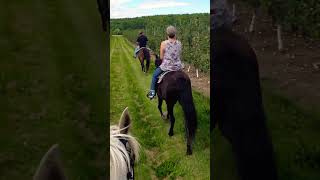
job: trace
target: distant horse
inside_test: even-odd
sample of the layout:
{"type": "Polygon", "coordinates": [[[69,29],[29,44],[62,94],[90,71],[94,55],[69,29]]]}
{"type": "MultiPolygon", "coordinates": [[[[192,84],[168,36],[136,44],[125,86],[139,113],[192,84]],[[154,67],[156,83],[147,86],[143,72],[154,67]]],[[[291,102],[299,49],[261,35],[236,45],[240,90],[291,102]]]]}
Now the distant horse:
{"type": "Polygon", "coordinates": [[[143,48],[140,49],[138,53],[138,57],[140,62],[142,71],[146,73],[148,72],[150,64],[150,54],[149,49],[143,47],[143,48]],[[146,64],[145,66],[144,60],[146,60],[146,64]]]}
{"type": "Polygon", "coordinates": [[[185,122],[185,133],[187,141],[187,150],[186,154],[191,156],[192,152],[192,145],[195,135],[197,127],[197,117],[192,95],[191,82],[187,74],[182,71],[173,71],[165,75],[160,83],[156,86],[158,98],[158,108],[163,119],[170,119],[170,127],[168,135],[173,137],[174,131],[173,132],[175,122],[174,111],[174,106],[178,100],[184,112],[185,122]],[[162,111],[162,105],[164,99],[167,106],[167,110],[168,112],[166,117],[162,111]]]}
{"type": "MultiPolygon", "coordinates": [[[[123,112],[120,119],[119,125],[110,126],[110,180],[123,179],[134,179],[134,164],[139,158],[139,144],[136,139],[132,136],[128,134],[131,121],[128,111],[127,107],[123,112]]],[[[43,157],[33,178],[33,180],[66,180],[67,178],[64,172],[60,158],[60,154],[58,145],[53,145],[49,150],[43,157]]]]}
{"type": "Polygon", "coordinates": [[[211,56],[212,62],[211,72],[212,84],[212,95],[211,102],[213,109],[211,129],[217,124],[224,137],[231,143],[236,160],[239,174],[241,180],[273,180],[277,179],[277,174],[273,152],[272,143],[268,133],[262,99],[257,58],[255,53],[245,38],[235,33],[230,29],[222,26],[211,31],[212,37],[211,42],[212,52],[211,56]]]}

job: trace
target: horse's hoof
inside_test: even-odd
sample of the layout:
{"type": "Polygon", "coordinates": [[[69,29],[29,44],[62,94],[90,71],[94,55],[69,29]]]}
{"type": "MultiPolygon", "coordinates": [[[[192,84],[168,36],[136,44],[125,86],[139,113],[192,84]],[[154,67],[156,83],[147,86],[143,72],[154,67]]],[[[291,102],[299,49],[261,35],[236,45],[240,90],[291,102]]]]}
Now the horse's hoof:
{"type": "Polygon", "coordinates": [[[161,116],[164,121],[168,121],[169,119],[168,115],[165,113],[162,115],[161,116]]]}
{"type": "Polygon", "coordinates": [[[186,155],[192,155],[192,150],[191,145],[187,145],[187,150],[186,155]]]}
{"type": "Polygon", "coordinates": [[[171,131],[167,134],[171,137],[174,135],[173,130],[171,133],[171,131]]]}

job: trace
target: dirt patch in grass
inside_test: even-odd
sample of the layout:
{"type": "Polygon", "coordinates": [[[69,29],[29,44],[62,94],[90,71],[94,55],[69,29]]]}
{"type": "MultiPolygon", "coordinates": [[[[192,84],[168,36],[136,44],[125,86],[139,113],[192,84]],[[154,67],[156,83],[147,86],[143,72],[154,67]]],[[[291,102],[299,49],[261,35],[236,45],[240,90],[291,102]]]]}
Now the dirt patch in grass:
{"type": "Polygon", "coordinates": [[[268,79],[278,91],[300,104],[315,108],[320,105],[320,67],[316,64],[320,63],[320,54],[319,56],[320,41],[289,32],[283,32],[284,51],[280,53],[277,49],[277,38],[276,27],[272,25],[272,20],[265,12],[261,12],[256,18],[255,29],[254,33],[249,33],[248,28],[251,20],[252,10],[248,5],[237,1],[236,3],[237,9],[236,15],[239,21],[233,29],[247,38],[254,49],[258,57],[261,76],[262,79],[268,79]]]}
{"type": "Polygon", "coordinates": [[[183,69],[188,75],[191,81],[191,84],[194,89],[195,90],[201,93],[207,97],[210,97],[210,74],[208,73],[198,71],[198,78],[197,76],[196,69],[194,66],[187,64],[185,64],[185,68],[183,69]],[[190,66],[190,70],[189,67],[189,65],[190,66]],[[188,71],[189,68],[189,72],[188,71]]]}

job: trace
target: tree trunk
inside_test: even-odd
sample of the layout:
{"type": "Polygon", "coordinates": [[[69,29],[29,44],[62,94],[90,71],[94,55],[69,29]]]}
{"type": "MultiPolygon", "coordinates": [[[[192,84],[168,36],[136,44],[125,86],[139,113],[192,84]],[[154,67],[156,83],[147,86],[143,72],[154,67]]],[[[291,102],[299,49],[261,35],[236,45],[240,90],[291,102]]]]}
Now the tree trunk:
{"type": "Polygon", "coordinates": [[[235,18],[236,8],[235,2],[234,4],[233,2],[233,7],[232,14],[233,18],[235,18]]]}
{"type": "Polygon", "coordinates": [[[254,10],[251,21],[249,29],[249,31],[251,34],[254,30],[254,26],[256,17],[256,10],[254,10]]]}
{"type": "Polygon", "coordinates": [[[283,50],[283,46],[282,35],[282,28],[281,24],[277,23],[277,34],[278,46],[278,50],[281,51],[283,50]]]}

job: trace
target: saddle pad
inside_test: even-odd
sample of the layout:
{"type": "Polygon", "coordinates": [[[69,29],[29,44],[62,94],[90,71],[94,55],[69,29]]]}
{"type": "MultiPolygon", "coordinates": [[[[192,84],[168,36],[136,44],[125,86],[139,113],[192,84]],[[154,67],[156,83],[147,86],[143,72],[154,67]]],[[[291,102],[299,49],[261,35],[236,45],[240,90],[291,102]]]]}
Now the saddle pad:
{"type": "Polygon", "coordinates": [[[172,71],[167,71],[163,72],[163,73],[159,75],[157,83],[160,83],[166,74],[170,72],[174,72],[172,71]]]}
{"type": "Polygon", "coordinates": [[[138,51],[137,49],[135,53],[137,54],[140,50],[145,48],[150,51],[152,51],[150,48],[142,47],[138,49],[138,51]]]}

